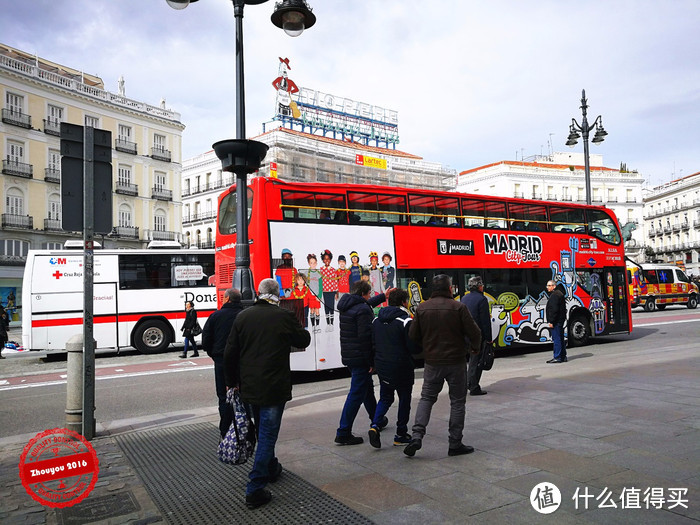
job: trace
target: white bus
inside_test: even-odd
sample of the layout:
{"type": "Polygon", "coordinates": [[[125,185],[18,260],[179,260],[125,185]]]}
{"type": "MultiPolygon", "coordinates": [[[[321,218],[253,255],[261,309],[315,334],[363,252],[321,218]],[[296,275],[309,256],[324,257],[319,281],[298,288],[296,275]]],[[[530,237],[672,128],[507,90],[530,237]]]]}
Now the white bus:
{"type": "MultiPolygon", "coordinates": [[[[94,257],[94,336],[98,348],[113,348],[134,347],[143,353],[156,353],[164,350],[173,342],[182,340],[181,327],[185,317],[184,303],[190,300],[194,302],[201,327],[216,307],[217,301],[214,280],[214,250],[152,250],[96,250],[94,257]]],[[[83,316],[83,252],[74,250],[32,250],[28,253],[23,282],[23,308],[22,335],[24,347],[29,350],[64,351],[66,343],[73,335],[82,334],[83,316]]]]}

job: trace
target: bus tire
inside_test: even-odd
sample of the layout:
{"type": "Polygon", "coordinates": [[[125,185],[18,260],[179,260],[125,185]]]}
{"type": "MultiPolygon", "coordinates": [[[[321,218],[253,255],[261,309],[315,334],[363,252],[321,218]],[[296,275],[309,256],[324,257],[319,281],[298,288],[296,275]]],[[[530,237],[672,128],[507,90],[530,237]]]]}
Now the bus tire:
{"type": "Polygon", "coordinates": [[[589,343],[591,335],[591,329],[590,324],[586,316],[580,314],[573,317],[569,323],[568,330],[568,337],[569,345],[573,347],[583,346],[589,343]]]}
{"type": "Polygon", "coordinates": [[[697,296],[693,294],[694,295],[690,295],[687,304],[687,308],[691,309],[695,309],[696,308],[698,304],[698,300],[697,296]]]}
{"type": "Polygon", "coordinates": [[[644,305],[644,310],[648,312],[653,312],[656,308],[656,304],[653,298],[648,298],[650,299],[647,299],[644,305]]]}
{"type": "Polygon", "coordinates": [[[655,307],[660,311],[666,310],[665,309],[667,305],[665,304],[659,304],[655,307]]]}
{"type": "Polygon", "coordinates": [[[161,320],[154,319],[145,321],[136,328],[134,335],[134,346],[141,354],[153,354],[163,352],[170,344],[170,340],[169,331],[167,325],[161,320]]]}

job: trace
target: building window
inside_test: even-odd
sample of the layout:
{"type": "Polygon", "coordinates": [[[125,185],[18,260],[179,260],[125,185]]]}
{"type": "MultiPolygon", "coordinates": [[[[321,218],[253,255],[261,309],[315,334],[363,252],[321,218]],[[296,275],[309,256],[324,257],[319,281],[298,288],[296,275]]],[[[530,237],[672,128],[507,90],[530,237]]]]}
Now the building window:
{"type": "Polygon", "coordinates": [[[24,199],[23,195],[19,189],[15,188],[10,188],[7,192],[6,196],[5,209],[7,214],[14,215],[24,215],[24,199]]]}
{"type": "Polygon", "coordinates": [[[166,147],[166,138],[164,135],[154,134],[154,149],[161,151],[165,151],[166,147]]]}
{"type": "Polygon", "coordinates": [[[85,115],[84,119],[84,123],[86,127],[99,128],[100,126],[100,122],[99,117],[89,116],[91,115],[85,115]]]}
{"type": "Polygon", "coordinates": [[[48,219],[57,220],[61,220],[61,207],[60,196],[58,193],[54,193],[49,196],[48,207],[48,219]]]}
{"type": "Polygon", "coordinates": [[[122,204],[119,209],[118,218],[118,222],[120,227],[131,227],[132,223],[132,216],[130,207],[126,204],[122,204]]]}
{"type": "Polygon", "coordinates": [[[23,115],[24,111],[24,96],[9,92],[6,92],[6,100],[5,109],[9,110],[10,114],[19,116],[23,115]]]}
{"type": "Polygon", "coordinates": [[[157,190],[161,190],[166,188],[166,173],[162,172],[155,172],[155,187],[157,190]]]}
{"type": "Polygon", "coordinates": [[[62,244],[58,242],[46,242],[42,243],[42,249],[55,250],[61,250],[62,248],[62,244]]]}
{"type": "Polygon", "coordinates": [[[118,185],[122,185],[127,186],[131,183],[131,167],[124,165],[119,165],[118,172],[118,182],[117,180],[118,185]]]}
{"type": "Polygon", "coordinates": [[[7,160],[11,163],[24,163],[24,143],[8,140],[7,143],[7,160]]]}
{"type": "Polygon", "coordinates": [[[49,149],[48,154],[48,166],[51,170],[56,172],[60,172],[60,151],[55,149],[49,149]]]}
{"type": "Polygon", "coordinates": [[[55,126],[60,126],[60,124],[63,120],[63,108],[61,107],[49,104],[47,114],[47,121],[55,126]]]}
{"type": "Polygon", "coordinates": [[[166,231],[166,219],[165,214],[162,210],[158,210],[155,214],[154,219],[154,231],[166,231]]]}
{"type": "Polygon", "coordinates": [[[121,124],[118,127],[118,139],[124,141],[131,141],[132,132],[132,128],[130,126],[126,126],[121,124]]]}
{"type": "Polygon", "coordinates": [[[30,243],[26,241],[9,239],[7,240],[0,241],[0,255],[22,257],[26,257],[29,251],[30,243]]]}

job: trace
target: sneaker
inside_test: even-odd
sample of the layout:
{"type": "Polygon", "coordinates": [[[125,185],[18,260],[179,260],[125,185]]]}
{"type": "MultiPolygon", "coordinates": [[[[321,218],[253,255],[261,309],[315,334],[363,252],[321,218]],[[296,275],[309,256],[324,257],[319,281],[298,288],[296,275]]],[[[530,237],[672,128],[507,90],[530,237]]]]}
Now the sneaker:
{"type": "Polygon", "coordinates": [[[468,446],[460,443],[459,447],[453,448],[448,448],[448,456],[455,456],[469,454],[474,452],[474,448],[472,446],[468,446]]]}
{"type": "Polygon", "coordinates": [[[199,353],[195,353],[191,356],[194,358],[199,357],[199,353]]]}
{"type": "Polygon", "coordinates": [[[559,359],[552,359],[545,362],[548,364],[553,364],[559,363],[563,362],[559,359]]]}
{"type": "Polygon", "coordinates": [[[377,426],[380,431],[384,429],[389,423],[388,417],[384,416],[382,420],[377,426]]]}
{"type": "Polygon", "coordinates": [[[347,436],[336,436],[334,442],[339,445],[356,445],[364,443],[363,437],[355,436],[351,434],[347,436]]]}
{"type": "Polygon", "coordinates": [[[411,436],[407,434],[398,435],[398,434],[394,436],[393,446],[406,446],[411,440],[411,436]]]}
{"type": "Polygon", "coordinates": [[[182,358],[184,359],[188,357],[187,356],[186,354],[182,354],[177,357],[182,358]]]}
{"type": "Polygon", "coordinates": [[[412,457],[415,455],[416,451],[422,448],[422,439],[412,438],[406,446],[403,451],[406,456],[412,457]]]}
{"type": "Polygon", "coordinates": [[[485,395],[488,393],[479,388],[479,389],[472,390],[470,393],[470,395],[474,396],[478,396],[485,395]]]}
{"type": "Polygon", "coordinates": [[[250,494],[246,495],[246,505],[248,509],[254,509],[266,504],[272,499],[272,494],[268,489],[262,488],[257,490],[250,494]]]}
{"type": "Polygon", "coordinates": [[[380,432],[377,427],[373,427],[369,429],[368,433],[370,445],[375,448],[381,448],[380,432]]]}
{"type": "Polygon", "coordinates": [[[566,356],[561,358],[561,362],[568,362],[568,358],[566,356]]]}
{"type": "Polygon", "coordinates": [[[282,465],[278,462],[277,461],[277,466],[275,470],[270,474],[269,475],[269,482],[271,483],[275,483],[279,478],[283,471],[282,465]]]}

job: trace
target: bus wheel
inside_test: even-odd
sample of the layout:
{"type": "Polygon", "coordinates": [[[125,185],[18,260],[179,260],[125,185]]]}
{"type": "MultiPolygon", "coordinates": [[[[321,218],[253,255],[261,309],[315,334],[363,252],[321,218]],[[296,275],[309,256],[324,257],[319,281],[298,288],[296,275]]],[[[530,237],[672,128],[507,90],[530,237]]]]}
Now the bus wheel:
{"type": "Polygon", "coordinates": [[[572,347],[581,346],[588,344],[591,334],[591,330],[590,325],[586,317],[581,315],[577,315],[570,321],[569,326],[568,335],[569,342],[572,347]]]}
{"type": "Polygon", "coordinates": [[[656,307],[659,311],[663,311],[666,307],[668,305],[664,304],[660,304],[656,305],[656,307]]]}
{"type": "Polygon", "coordinates": [[[691,295],[688,300],[687,305],[688,309],[694,309],[696,308],[698,304],[698,300],[696,295],[691,295]]]}
{"type": "Polygon", "coordinates": [[[644,310],[648,312],[653,312],[656,308],[656,304],[654,300],[654,299],[649,298],[651,299],[647,299],[644,305],[644,310]]]}
{"type": "Polygon", "coordinates": [[[143,354],[154,354],[164,351],[170,343],[166,324],[159,320],[152,320],[142,323],[136,330],[134,336],[134,346],[143,354]]]}

